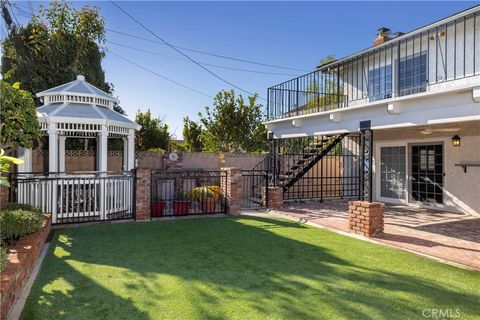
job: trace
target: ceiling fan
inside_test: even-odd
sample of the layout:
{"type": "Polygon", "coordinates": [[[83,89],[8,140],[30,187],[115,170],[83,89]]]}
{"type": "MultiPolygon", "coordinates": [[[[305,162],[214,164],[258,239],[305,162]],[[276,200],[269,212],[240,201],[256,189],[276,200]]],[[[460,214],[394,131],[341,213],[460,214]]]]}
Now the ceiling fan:
{"type": "Polygon", "coordinates": [[[420,133],[426,135],[433,134],[431,133],[438,132],[455,132],[460,131],[460,128],[422,128],[424,129],[419,129],[420,133]]]}

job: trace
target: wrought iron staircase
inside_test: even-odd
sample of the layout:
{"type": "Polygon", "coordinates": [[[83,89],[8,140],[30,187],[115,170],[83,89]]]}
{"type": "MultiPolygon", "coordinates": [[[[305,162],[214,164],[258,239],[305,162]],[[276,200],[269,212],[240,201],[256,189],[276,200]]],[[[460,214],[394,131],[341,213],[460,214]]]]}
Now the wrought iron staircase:
{"type": "Polygon", "coordinates": [[[281,186],[285,192],[299,180],[323,158],[331,152],[343,139],[348,134],[341,134],[341,135],[330,137],[323,137],[313,140],[311,144],[306,149],[300,158],[295,158],[292,163],[284,173],[279,172],[277,176],[277,185],[281,186]]]}

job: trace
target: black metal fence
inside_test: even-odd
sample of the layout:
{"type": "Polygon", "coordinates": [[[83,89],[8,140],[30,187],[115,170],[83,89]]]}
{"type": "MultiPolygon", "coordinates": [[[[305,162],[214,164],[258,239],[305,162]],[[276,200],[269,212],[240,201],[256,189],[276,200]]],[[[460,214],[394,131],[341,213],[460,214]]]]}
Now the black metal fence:
{"type": "Polygon", "coordinates": [[[158,171],[152,172],[151,193],[151,217],[176,216],[203,214],[226,213],[227,205],[226,199],[227,173],[222,171],[158,171]]]}
{"type": "Polygon", "coordinates": [[[244,209],[263,209],[268,207],[268,186],[269,176],[267,170],[242,170],[242,200],[241,207],[244,209]]]}
{"type": "Polygon", "coordinates": [[[480,75],[480,8],[478,7],[446,20],[442,23],[437,23],[428,28],[423,28],[406,35],[398,34],[390,36],[391,40],[346,58],[321,66],[317,70],[274,86],[268,89],[267,117],[269,120],[348,107],[354,105],[433,90],[434,86],[460,79],[480,75]]]}
{"type": "Polygon", "coordinates": [[[355,199],[360,196],[360,139],[358,135],[343,136],[325,137],[320,136],[284,139],[274,139],[272,155],[273,161],[271,173],[274,184],[284,187],[284,200],[319,199],[319,200],[336,198],[355,199]]]}
{"type": "Polygon", "coordinates": [[[11,186],[9,192],[9,202],[30,204],[40,208],[43,213],[52,213],[52,224],[73,223],[122,219],[130,219],[134,217],[134,208],[133,204],[134,194],[134,175],[128,171],[122,174],[94,173],[88,172],[78,173],[17,173],[8,175],[11,186]]]}

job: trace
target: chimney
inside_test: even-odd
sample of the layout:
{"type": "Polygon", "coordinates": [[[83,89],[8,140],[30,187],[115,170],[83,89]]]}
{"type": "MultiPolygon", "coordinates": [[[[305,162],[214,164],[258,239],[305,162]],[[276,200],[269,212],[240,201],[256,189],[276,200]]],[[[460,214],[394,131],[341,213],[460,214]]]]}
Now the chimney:
{"type": "Polygon", "coordinates": [[[373,45],[376,46],[386,42],[389,40],[390,29],[386,28],[387,27],[383,27],[377,30],[377,38],[373,40],[373,45]]]}

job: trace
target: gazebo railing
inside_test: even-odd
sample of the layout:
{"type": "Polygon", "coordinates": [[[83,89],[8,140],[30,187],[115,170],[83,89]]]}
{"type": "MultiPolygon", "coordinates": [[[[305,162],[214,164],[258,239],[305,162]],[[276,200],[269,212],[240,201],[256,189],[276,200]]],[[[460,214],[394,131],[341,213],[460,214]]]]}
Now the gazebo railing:
{"type": "Polygon", "coordinates": [[[30,204],[40,208],[44,213],[52,213],[52,223],[56,224],[133,218],[134,175],[130,173],[113,174],[93,172],[61,173],[56,172],[40,175],[36,175],[32,173],[11,174],[10,179],[11,186],[10,193],[10,201],[13,202],[30,204]]]}

